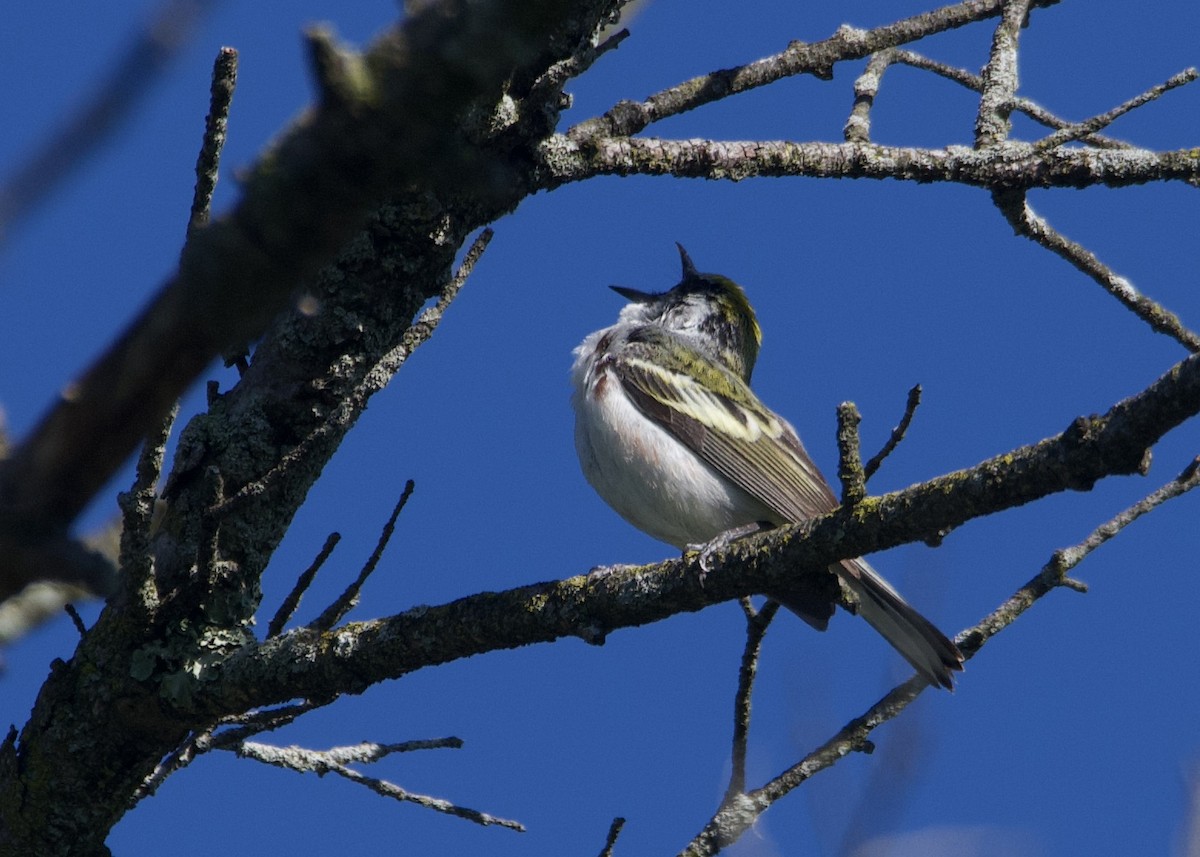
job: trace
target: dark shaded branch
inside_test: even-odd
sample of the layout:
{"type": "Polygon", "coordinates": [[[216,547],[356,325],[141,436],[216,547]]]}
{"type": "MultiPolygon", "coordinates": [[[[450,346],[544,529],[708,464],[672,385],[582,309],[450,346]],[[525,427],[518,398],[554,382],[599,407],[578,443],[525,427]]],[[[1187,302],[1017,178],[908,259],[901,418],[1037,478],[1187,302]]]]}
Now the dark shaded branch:
{"type": "Polygon", "coordinates": [[[392,512],[381,531],[377,544],[357,577],[309,626],[316,630],[321,631],[330,629],[342,619],[358,602],[362,587],[377,566],[394,532],[397,519],[405,507],[413,492],[415,484],[410,478],[406,484],[392,512]]]}
{"type": "Polygon", "coordinates": [[[366,787],[382,796],[404,802],[411,802],[428,809],[454,816],[485,826],[494,825],[522,832],[526,829],[518,822],[501,818],[456,804],[447,800],[411,792],[391,782],[367,776],[347,766],[351,763],[369,763],[385,757],[391,753],[444,748],[460,749],[463,742],[455,737],[384,745],[369,742],[353,747],[339,747],[324,751],[312,750],[294,746],[280,747],[252,742],[243,742],[234,748],[239,756],[300,773],[334,774],[366,787]]]}
{"type": "Polygon", "coordinates": [[[730,780],[722,805],[726,804],[745,791],[746,783],[746,764],[751,714],[751,699],[763,642],[767,630],[778,611],[780,605],[774,601],[767,601],[761,610],[756,610],[746,597],[741,603],[747,620],[746,635],[734,704],[730,780]]]}
{"type": "Polygon", "coordinates": [[[626,822],[621,816],[613,819],[607,834],[605,844],[598,857],[612,857],[618,837],[626,822]]]}
{"type": "Polygon", "coordinates": [[[308,568],[300,574],[295,585],[286,597],[269,623],[266,635],[268,638],[278,636],[297,608],[304,593],[309,587],[320,569],[331,554],[342,536],[335,531],[328,536],[322,548],[308,568]]]}
{"type": "Polygon", "coordinates": [[[214,64],[210,94],[210,107],[206,119],[205,131],[195,170],[197,176],[187,233],[189,238],[198,229],[208,224],[210,220],[212,198],[216,187],[221,153],[226,139],[229,112],[237,80],[238,55],[236,49],[224,47],[219,52],[214,64]]]}
{"type": "Polygon", "coordinates": [[[861,422],[861,416],[854,402],[842,402],[837,409],[838,425],[837,440],[839,455],[838,475],[842,488],[841,502],[845,506],[852,507],[866,496],[866,479],[862,465],[859,426],[861,422]]]}
{"type": "MultiPolygon", "coordinates": [[[[494,103],[517,66],[535,59],[552,43],[557,23],[571,5],[567,0],[541,0],[533,5],[506,0],[469,4],[432,4],[377,41],[363,57],[334,47],[328,34],[313,32],[314,53],[335,56],[350,73],[338,78],[325,63],[317,68],[323,99],[249,171],[243,196],[234,211],[196,232],[184,251],[180,268],[146,310],[62,398],[0,467],[0,557],[34,549],[29,545],[61,537],[80,510],[126,458],[150,428],[216,355],[254,339],[289,301],[294,289],[336,253],[383,201],[415,180],[502,188],[511,183],[516,166],[485,158],[457,133],[463,113],[472,102],[494,103]]],[[[40,561],[0,565],[0,599],[17,591],[45,568],[40,561]]]]}

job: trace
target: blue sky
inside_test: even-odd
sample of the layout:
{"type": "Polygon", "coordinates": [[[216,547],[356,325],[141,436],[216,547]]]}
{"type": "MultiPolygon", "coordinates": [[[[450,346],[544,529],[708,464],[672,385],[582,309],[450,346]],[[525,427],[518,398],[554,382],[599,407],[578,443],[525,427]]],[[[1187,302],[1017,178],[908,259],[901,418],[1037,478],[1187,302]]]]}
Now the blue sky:
{"type": "MultiPolygon", "coordinates": [[[[1185,355],[1065,263],[1013,233],[980,189],[866,181],[754,180],[741,183],[610,178],[535,196],[506,219],[443,327],[372,404],[317,486],[263,580],[267,618],[332,529],[344,539],[300,610],[309,619],[355,575],[407,478],[418,487],[355,618],[583,572],[599,563],[656,561],[672,551],[627,526],[590,492],[575,463],[567,372],[575,342],[614,319],[621,302],[606,285],[662,290],[678,279],[677,240],[701,269],[727,274],[745,285],[765,331],[754,387],[795,425],[827,474],[836,471],[834,407],[849,398],[861,408],[865,451],[881,446],[915,382],[926,392],[909,437],[869,485],[875,493],[904,487],[1041,438],[1142,388],[1185,355]]],[[[475,658],[384,685],[308,717],[275,738],[314,747],[459,735],[465,748],[390,758],[369,773],[527,824],[528,834],[480,828],[350,787],[221,755],[202,759],[123,820],[109,839],[115,854],[301,853],[403,849],[409,853],[596,854],[612,816],[629,818],[617,854],[675,853],[702,825],[723,794],[742,614],[730,604],[613,636],[599,649],[574,641],[475,658]]],[[[1138,523],[1076,569],[1091,593],[1054,592],[969,664],[955,695],[927,693],[902,720],[878,731],[876,755],[850,758],[774,808],[731,854],[832,853],[878,836],[897,854],[1182,853],[1200,750],[1192,722],[1200,697],[1194,636],[1200,496],[1187,496],[1138,523]]],[[[325,19],[347,40],[363,42],[395,16],[391,3],[220,3],[120,132],[0,246],[0,403],[17,438],[173,269],[185,227],[212,59],[219,45],[238,47],[242,61],[217,208],[236,198],[234,175],[310,99],[299,29],[325,19]]],[[[1163,441],[1148,478],[1121,478],[966,525],[937,549],[908,545],[871,561],[948,634],[977,622],[1063,548],[1170,478],[1200,451],[1200,431],[1188,424],[1163,441]]],[[[842,23],[873,27],[928,8],[912,1],[730,5],[660,0],[634,20],[632,37],[573,86],[571,123],[699,74],[781,51],[791,39],[819,40],[842,23]]],[[[1021,93],[1070,120],[1102,112],[1200,60],[1200,9],[1177,0],[1146,9],[1106,0],[1038,11],[1022,36],[1021,93]]],[[[863,622],[840,614],[824,636],[784,616],[766,640],[751,743],[749,780],[757,786],[825,739],[907,673],[863,622]]],[[[1200,325],[1196,189],[1175,185],[1033,193],[1033,208],[1193,326],[1200,325]]],[[[10,69],[20,70],[0,148],[1,176],[82,98],[153,3],[17,4],[0,31],[10,69]]],[[[662,123],[652,133],[680,137],[840,140],[859,64],[849,64],[830,82],[796,79],[662,123]]],[[[971,94],[919,71],[890,70],[872,120],[875,141],[899,145],[970,144],[975,103],[971,94]]],[[[0,725],[23,722],[52,657],[70,657],[76,632],[62,619],[9,649],[0,688],[0,725]]],[[[1200,142],[1200,85],[1192,85],[1117,121],[1111,133],[1151,149],[1184,148],[1200,142]]],[[[990,24],[932,38],[915,49],[973,71],[986,62],[990,24]]],[[[87,515],[85,531],[112,516],[125,473],[87,515]]],[[[1019,119],[1014,136],[1033,140],[1043,132],[1019,119]]]]}

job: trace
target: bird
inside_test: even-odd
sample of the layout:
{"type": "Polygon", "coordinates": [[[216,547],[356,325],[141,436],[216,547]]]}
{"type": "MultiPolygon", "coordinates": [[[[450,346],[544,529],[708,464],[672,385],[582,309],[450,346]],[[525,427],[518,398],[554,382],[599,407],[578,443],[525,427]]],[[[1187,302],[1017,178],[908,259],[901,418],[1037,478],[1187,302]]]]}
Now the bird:
{"type": "MultiPolygon", "coordinates": [[[[576,449],[583,474],[602,499],[626,521],[654,538],[685,551],[721,544],[765,528],[803,521],[836,509],[840,503],[789,422],[765,406],[749,384],[763,338],[757,317],[742,287],[726,276],[699,272],[682,245],[677,244],[683,268],[680,282],[665,292],[651,293],[620,286],[610,287],[628,301],[614,325],[590,333],[574,350],[571,373],[576,449]]],[[[955,644],[915,609],[862,558],[843,560],[829,567],[856,598],[860,615],[932,685],[953,690],[953,674],[962,669],[964,657],[955,644]]],[[[822,630],[827,618],[793,607],[805,619],[822,630]]]]}

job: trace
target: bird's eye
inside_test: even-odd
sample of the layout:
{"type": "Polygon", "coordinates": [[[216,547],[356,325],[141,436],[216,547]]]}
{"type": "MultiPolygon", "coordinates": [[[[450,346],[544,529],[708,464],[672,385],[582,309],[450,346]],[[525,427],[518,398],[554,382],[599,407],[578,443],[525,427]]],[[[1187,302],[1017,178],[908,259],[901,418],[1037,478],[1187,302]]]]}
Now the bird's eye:
{"type": "Polygon", "coordinates": [[[664,314],[663,319],[664,325],[670,328],[679,330],[688,328],[694,325],[694,314],[691,309],[687,304],[678,304],[673,306],[664,314]]]}

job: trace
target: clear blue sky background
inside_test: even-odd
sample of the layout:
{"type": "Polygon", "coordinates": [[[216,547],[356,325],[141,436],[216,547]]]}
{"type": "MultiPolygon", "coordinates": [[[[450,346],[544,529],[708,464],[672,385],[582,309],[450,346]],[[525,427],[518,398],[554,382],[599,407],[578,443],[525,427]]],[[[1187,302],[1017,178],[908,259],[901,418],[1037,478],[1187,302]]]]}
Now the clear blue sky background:
{"type": "MultiPolygon", "coordinates": [[[[610,513],[577,473],[567,379],[570,349],[588,331],[610,323],[621,304],[607,284],[666,289],[679,274],[673,240],[685,243],[699,267],[740,280],[760,312],[766,337],[755,384],[765,400],[792,420],[827,473],[836,467],[834,406],[847,398],[860,405],[867,453],[882,444],[917,381],[926,394],[910,436],[870,485],[874,492],[897,489],[1041,438],[1142,388],[1185,355],[1066,264],[1013,233],[980,190],[893,182],[749,181],[740,183],[608,178],[533,198],[506,220],[446,323],[370,408],[305,505],[264,581],[268,617],[332,529],[345,538],[300,611],[309,619],[354,576],[407,477],[418,489],[355,617],[375,617],[476,592],[578,574],[599,563],[653,561],[671,553],[610,513]]],[[[575,641],[479,657],[382,686],[308,717],[275,739],[314,747],[459,735],[466,748],[388,759],[369,773],[528,824],[528,834],[480,828],[350,787],[219,755],[203,758],[121,822],[109,840],[117,855],[240,853],[597,854],[612,816],[630,819],[617,854],[674,854],[702,825],[724,792],[742,613],[732,604],[615,635],[600,649],[575,641]]],[[[1043,855],[1183,852],[1200,765],[1200,670],[1195,652],[1199,496],[1183,498],[1127,531],[1076,570],[1091,594],[1053,593],[970,664],[955,695],[928,692],[902,720],[878,731],[876,755],[851,757],[775,807],[731,854],[846,853],[872,837],[891,854],[1043,855]]],[[[220,4],[117,136],[0,247],[0,402],[17,437],[172,271],[183,235],[214,53],[221,44],[238,47],[242,61],[217,207],[236,197],[232,177],[310,98],[299,29],[328,19],[345,39],[363,42],[395,17],[389,2],[220,4]]],[[[967,525],[936,550],[912,545],[872,560],[949,634],[978,621],[1063,547],[1176,474],[1200,449],[1200,432],[1189,424],[1159,446],[1149,478],[1123,478],[967,525]]],[[[660,0],[633,22],[633,37],[574,86],[572,122],[691,77],[827,36],[840,24],[879,25],[928,8],[918,2],[730,3],[660,0]]],[[[1106,0],[1036,11],[1021,52],[1022,94],[1073,120],[1101,112],[1200,60],[1200,6],[1178,0],[1146,7],[1106,0]]],[[[863,622],[840,614],[824,636],[783,616],[764,647],[749,772],[755,786],[818,745],[907,672],[863,622]]],[[[154,4],[124,0],[115,4],[15,3],[0,29],[10,80],[0,171],[12,168],[84,95],[154,4]]],[[[1200,325],[1198,190],[1177,186],[1035,193],[1034,208],[1188,323],[1200,325]]],[[[839,140],[860,64],[838,66],[833,83],[800,78],[661,124],[653,133],[683,137],[839,140]]],[[[872,125],[877,142],[933,146],[971,143],[975,98],[927,74],[897,67],[887,74],[872,125]]],[[[64,618],[9,649],[0,683],[0,726],[23,723],[52,657],[70,657],[76,633],[64,618]]],[[[1116,123],[1113,134],[1158,150],[1200,145],[1200,87],[1176,92],[1116,123]]],[[[976,71],[986,62],[990,24],[919,44],[928,55],[976,71]]],[[[111,517],[125,474],[87,516],[85,530],[111,517]]],[[[1018,120],[1015,135],[1032,140],[1044,132],[1018,120]]]]}

